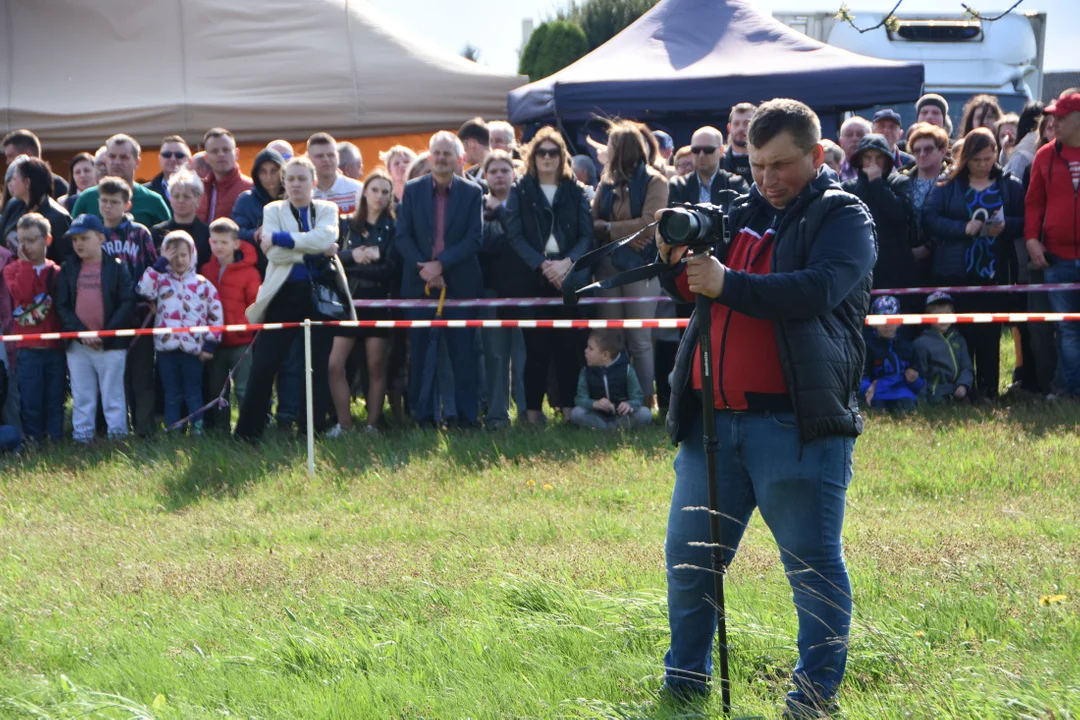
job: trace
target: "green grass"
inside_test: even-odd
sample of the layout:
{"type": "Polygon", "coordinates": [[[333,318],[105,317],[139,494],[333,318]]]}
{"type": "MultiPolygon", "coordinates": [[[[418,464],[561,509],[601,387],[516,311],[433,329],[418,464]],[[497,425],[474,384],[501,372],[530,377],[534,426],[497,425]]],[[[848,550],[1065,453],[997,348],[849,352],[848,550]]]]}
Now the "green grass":
{"type": "MultiPolygon", "coordinates": [[[[196,443],[176,437],[80,450],[67,447],[0,462],[0,718],[675,718],[686,712],[663,705],[656,695],[667,638],[663,549],[673,453],[659,428],[618,436],[551,428],[479,434],[413,432],[319,443],[317,479],[307,480],[303,443],[278,438],[256,449],[206,437],[196,443]]],[[[856,602],[849,670],[841,695],[846,718],[1080,718],[1080,407],[1036,405],[929,412],[899,420],[874,414],[858,444],[844,537],[856,602]],[[1040,604],[1049,595],[1067,595],[1060,603],[1040,604]]],[[[735,714],[776,718],[794,659],[795,618],[776,548],[756,515],[728,580],[735,714]]],[[[715,697],[703,711],[720,715],[715,697]]]]}

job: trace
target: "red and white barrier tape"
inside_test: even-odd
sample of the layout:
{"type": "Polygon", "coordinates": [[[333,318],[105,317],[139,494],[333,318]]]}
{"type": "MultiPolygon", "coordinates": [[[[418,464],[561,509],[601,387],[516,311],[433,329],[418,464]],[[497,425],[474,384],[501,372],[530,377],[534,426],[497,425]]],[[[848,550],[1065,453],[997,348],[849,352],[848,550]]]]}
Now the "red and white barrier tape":
{"type": "Polygon", "coordinates": [[[1080,283],[1041,283],[1034,284],[987,285],[981,286],[956,286],[922,287],[872,290],[871,294],[875,296],[886,295],[927,295],[937,292],[944,292],[952,294],[985,293],[999,293],[1003,292],[1016,293],[1080,290],[1080,283]]]}
{"type": "MultiPolygon", "coordinates": [[[[389,329],[394,328],[456,328],[590,329],[614,328],[621,329],[677,329],[686,327],[690,320],[683,318],[661,319],[554,319],[548,320],[480,319],[325,321],[312,321],[312,326],[389,329]]],[[[223,333],[302,328],[304,322],[287,322],[218,326],[199,326],[179,328],[152,328],[29,334],[16,334],[0,336],[0,341],[9,342],[128,337],[182,333],[223,333]]],[[[866,326],[890,325],[967,324],[1038,322],[1080,322],[1080,313],[963,313],[944,315],[871,315],[866,317],[866,326]]]]}
{"type": "MultiPolygon", "coordinates": [[[[928,295],[938,291],[959,294],[976,293],[1019,293],[1080,290],[1080,283],[1042,283],[1044,284],[985,286],[950,286],[883,289],[872,290],[871,295],[928,295]]],[[[449,299],[444,302],[445,307],[555,307],[564,305],[562,298],[552,297],[538,298],[499,298],[449,299]]],[[[432,308],[438,305],[438,300],[414,299],[364,299],[353,301],[354,306],[360,308],[432,308]]],[[[644,296],[640,297],[585,297],[578,300],[578,305],[616,305],[633,303],[672,302],[671,298],[666,296],[644,296]]]]}

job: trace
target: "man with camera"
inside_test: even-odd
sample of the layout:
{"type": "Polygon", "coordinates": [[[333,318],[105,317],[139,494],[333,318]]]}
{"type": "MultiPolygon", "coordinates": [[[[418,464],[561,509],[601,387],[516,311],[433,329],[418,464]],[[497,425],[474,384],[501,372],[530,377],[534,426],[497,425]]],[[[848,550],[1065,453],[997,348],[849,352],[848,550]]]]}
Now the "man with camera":
{"type": "MultiPolygon", "coordinates": [[[[857,198],[843,191],[835,173],[823,165],[820,122],[809,106],[780,98],[758,107],[749,126],[749,153],[755,186],[729,208],[730,243],[717,232],[713,253],[700,252],[683,263],[688,249],[658,239],[659,256],[672,266],[664,281],[665,289],[681,302],[693,302],[698,293],[711,299],[711,362],[718,447],[716,465],[724,565],[730,564],[755,506],[759,508],[779,547],[797,610],[799,659],[792,676],[796,689],[787,695],[787,717],[810,718],[832,710],[845,667],[852,603],[850,586],[842,554],[841,533],[855,439],[863,429],[857,397],[865,349],[861,332],[869,302],[876,246],[870,213],[857,198]]],[[[702,411],[702,374],[697,331],[692,323],[679,346],[666,425],[673,441],[679,445],[666,545],[671,646],[665,658],[665,687],[672,696],[689,699],[708,693],[716,619],[714,580],[710,567],[708,499],[702,411]]]]}

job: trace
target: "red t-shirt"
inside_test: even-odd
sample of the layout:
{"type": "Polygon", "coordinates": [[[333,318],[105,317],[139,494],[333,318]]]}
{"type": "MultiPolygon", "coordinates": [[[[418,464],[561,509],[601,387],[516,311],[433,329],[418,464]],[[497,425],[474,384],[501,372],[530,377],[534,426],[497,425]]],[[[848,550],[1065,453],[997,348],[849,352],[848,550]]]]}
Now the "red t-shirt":
{"type": "Polygon", "coordinates": [[[86,262],[82,263],[76,286],[75,311],[78,318],[88,330],[100,330],[104,329],[105,318],[101,278],[101,261],[94,263],[86,262]]]}
{"type": "MultiPolygon", "coordinates": [[[[751,410],[747,395],[787,395],[787,388],[780,361],[773,321],[754,317],[736,312],[720,302],[713,302],[711,310],[712,353],[714,361],[714,406],[718,409],[751,410]]],[[[750,228],[744,228],[733,238],[725,263],[730,269],[755,274],[768,274],[775,237],[775,226],[771,223],[761,234],[750,228]]],[[[702,388],[700,348],[693,354],[692,385],[696,391],[702,388]]],[[[685,273],[678,280],[679,290],[687,300],[693,299],[685,273]]]]}

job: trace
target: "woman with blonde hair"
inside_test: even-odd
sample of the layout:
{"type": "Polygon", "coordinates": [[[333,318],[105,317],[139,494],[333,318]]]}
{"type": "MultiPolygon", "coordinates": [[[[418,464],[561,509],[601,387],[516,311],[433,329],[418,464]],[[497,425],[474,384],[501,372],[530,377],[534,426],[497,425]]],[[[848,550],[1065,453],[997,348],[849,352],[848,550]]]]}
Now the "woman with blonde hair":
{"type": "MultiPolygon", "coordinates": [[[[338,210],[334,203],[313,198],[316,180],[316,168],[306,156],[297,156],[286,162],[282,171],[286,199],[269,202],[264,208],[261,245],[268,261],[266,272],[255,301],[245,312],[250,323],[297,322],[305,320],[353,320],[356,316],[348,296],[348,289],[344,273],[335,256],[339,231],[338,210]],[[344,317],[330,317],[322,313],[316,299],[317,286],[329,287],[336,293],[344,311],[344,317]]],[[[273,379],[284,363],[292,341],[302,332],[298,328],[259,333],[252,348],[252,361],[247,389],[235,430],[237,439],[257,442],[264,432],[273,379]]],[[[317,327],[311,330],[312,368],[327,368],[334,333],[329,328],[317,327]]],[[[314,373],[313,402],[313,422],[317,432],[323,429],[329,397],[326,372],[314,373]]]]}
{"type": "Polygon", "coordinates": [[[379,158],[388,171],[392,179],[395,201],[400,203],[405,185],[408,179],[407,173],[410,166],[417,158],[417,153],[411,149],[402,145],[394,145],[390,149],[379,153],[379,158]]]}
{"type": "MultiPolygon", "coordinates": [[[[646,141],[635,123],[615,122],[609,135],[606,154],[608,161],[592,205],[593,228],[598,244],[604,244],[638,232],[637,238],[600,261],[595,272],[597,280],[604,280],[617,274],[652,262],[656,254],[654,229],[646,230],[657,211],[668,205],[668,180],[649,164],[646,141]]],[[[645,406],[653,406],[654,356],[650,329],[626,330],[628,351],[645,394],[645,406]]],[[[656,308],[655,300],[601,306],[601,315],[608,319],[653,318],[656,308]]],[[[603,296],[631,298],[656,296],[659,292],[659,284],[655,279],[639,281],[601,292],[603,296]]]]}

